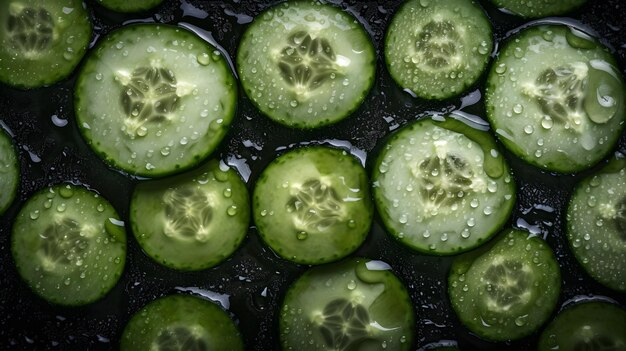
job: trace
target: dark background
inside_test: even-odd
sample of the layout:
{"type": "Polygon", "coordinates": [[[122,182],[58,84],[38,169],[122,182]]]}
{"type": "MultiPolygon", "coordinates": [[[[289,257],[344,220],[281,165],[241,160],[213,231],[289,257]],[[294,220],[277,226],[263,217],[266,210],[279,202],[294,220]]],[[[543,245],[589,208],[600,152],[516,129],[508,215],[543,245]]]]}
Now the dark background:
{"type": "MultiPolygon", "coordinates": [[[[129,195],[136,181],[106,166],[94,155],[81,138],[76,127],[72,104],[74,76],[50,87],[24,92],[0,85],[0,118],[14,134],[20,155],[22,179],[17,199],[0,220],[0,349],[16,350],[47,349],[81,350],[86,349],[116,349],[120,335],[130,316],[155,298],[182,290],[227,302],[229,311],[240,325],[248,350],[278,350],[277,311],[286,287],[307,268],[281,260],[261,243],[253,225],[241,248],[228,260],[215,268],[195,273],[181,273],[159,266],[142,253],[130,231],[126,269],[118,285],[102,300],[86,307],[66,308],[52,306],[34,295],[18,276],[10,252],[10,230],[12,220],[25,200],[40,188],[63,181],[79,182],[95,189],[112,202],[123,218],[127,218],[129,195]]],[[[352,116],[334,126],[314,131],[291,130],[273,123],[258,113],[241,91],[236,119],[228,136],[214,156],[225,160],[241,172],[251,190],[260,172],[277,155],[277,150],[312,141],[329,143],[350,148],[353,153],[370,156],[379,140],[396,128],[430,111],[444,112],[454,110],[483,93],[482,80],[460,97],[437,103],[412,98],[392,83],[382,59],[384,31],[401,1],[351,1],[333,1],[357,16],[371,34],[378,53],[377,81],[362,107],[352,116]]],[[[451,258],[415,254],[397,243],[384,233],[377,217],[368,239],[355,255],[386,261],[407,285],[416,310],[417,321],[415,349],[442,339],[457,340],[462,350],[529,350],[535,348],[538,334],[507,344],[492,344],[479,340],[460,325],[449,304],[446,292],[446,280],[451,258]]],[[[534,169],[507,153],[517,181],[518,201],[509,224],[528,229],[543,236],[555,251],[562,269],[563,285],[559,305],[576,298],[606,296],[626,305],[626,295],[610,291],[591,280],[581,269],[569,251],[563,231],[563,215],[572,187],[593,169],[577,175],[553,175],[534,169]]],[[[93,45],[101,36],[130,21],[169,23],[185,22],[206,30],[232,59],[248,22],[271,3],[260,1],[231,0],[227,1],[168,0],[150,12],[130,15],[114,14],[88,0],[87,6],[94,23],[93,45]]],[[[596,32],[617,56],[623,73],[626,65],[626,4],[621,0],[592,1],[569,16],[596,32]]],[[[500,12],[487,1],[480,1],[494,24],[496,42],[501,43],[509,31],[529,22],[500,12]]],[[[464,108],[466,112],[484,116],[484,107],[481,100],[464,108]]],[[[626,153],[626,136],[622,135],[618,149],[626,153]]]]}

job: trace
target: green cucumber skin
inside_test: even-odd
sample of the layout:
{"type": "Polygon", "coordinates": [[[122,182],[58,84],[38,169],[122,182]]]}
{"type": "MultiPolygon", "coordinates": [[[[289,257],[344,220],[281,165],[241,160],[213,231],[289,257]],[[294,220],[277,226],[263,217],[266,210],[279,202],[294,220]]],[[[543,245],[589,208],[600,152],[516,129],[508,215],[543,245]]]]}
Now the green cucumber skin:
{"type": "Polygon", "coordinates": [[[587,0],[540,0],[544,3],[534,4],[538,7],[523,7],[526,6],[524,2],[516,0],[491,0],[492,3],[499,7],[507,10],[518,16],[525,18],[536,18],[562,15],[575,10],[583,6],[587,0]]]}
{"type": "Polygon", "coordinates": [[[129,13],[140,12],[147,11],[161,4],[165,0],[96,0],[98,4],[99,4],[108,9],[116,12],[129,13]]]}
{"type": "MultiPolygon", "coordinates": [[[[8,210],[15,199],[19,187],[21,174],[20,167],[19,154],[16,147],[11,139],[10,135],[0,127],[0,150],[0,154],[8,153],[8,157],[7,161],[11,164],[7,164],[9,175],[7,178],[10,181],[9,188],[2,187],[0,195],[0,217],[8,210]]],[[[2,174],[2,178],[7,175],[2,174]]],[[[4,179],[2,179],[2,183],[4,183],[4,179]]]]}

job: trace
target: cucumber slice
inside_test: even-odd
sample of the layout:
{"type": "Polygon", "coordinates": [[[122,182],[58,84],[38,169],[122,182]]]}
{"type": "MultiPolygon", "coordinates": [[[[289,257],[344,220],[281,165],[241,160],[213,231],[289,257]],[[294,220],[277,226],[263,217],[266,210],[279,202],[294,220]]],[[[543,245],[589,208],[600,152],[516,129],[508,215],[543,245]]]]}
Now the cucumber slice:
{"type": "Polygon", "coordinates": [[[250,218],[250,206],[247,188],[237,173],[215,159],[200,168],[191,172],[164,179],[138,183],[130,202],[130,218],[134,235],[144,251],[154,260],[170,268],[182,270],[199,270],[212,267],[222,262],[239,247],[247,232],[250,218]]]}
{"type": "Polygon", "coordinates": [[[20,165],[18,155],[11,138],[0,126],[0,215],[4,214],[15,198],[20,180],[20,165]]]}
{"type": "Polygon", "coordinates": [[[582,181],[574,192],[570,201],[567,213],[567,235],[570,247],[580,264],[589,275],[607,287],[626,293],[626,160],[621,158],[612,160],[607,166],[598,172],[582,181]]]}
{"type": "Polygon", "coordinates": [[[91,39],[91,25],[87,12],[83,6],[83,2],[79,0],[8,0],[0,2],[0,82],[16,87],[27,89],[50,85],[59,81],[70,75],[84,55],[91,39]]]}
{"type": "Polygon", "coordinates": [[[170,295],[151,302],[134,315],[126,326],[123,332],[120,345],[120,350],[125,351],[143,350],[162,351],[193,350],[202,351],[206,350],[217,351],[232,351],[245,350],[241,335],[237,327],[224,310],[212,302],[194,296],[176,295],[170,295]]]}
{"type": "Polygon", "coordinates": [[[312,268],[306,272],[292,284],[287,292],[280,311],[279,321],[280,339],[283,350],[382,350],[391,351],[411,349],[415,327],[414,312],[408,292],[400,280],[390,271],[390,267],[384,262],[357,258],[333,264],[312,268]]]}
{"type": "Polygon", "coordinates": [[[155,7],[164,1],[162,0],[135,0],[131,1],[125,0],[97,0],[97,3],[113,11],[127,13],[146,11],[155,7]]]}
{"type": "Polygon", "coordinates": [[[78,125],[84,138],[94,151],[108,163],[129,173],[147,177],[159,177],[176,173],[193,167],[210,155],[223,138],[234,116],[237,94],[236,82],[223,55],[215,48],[187,30],[167,25],[142,24],[127,26],[111,33],[99,43],[98,47],[90,53],[78,78],[75,91],[75,106],[78,125]]]}
{"type": "Polygon", "coordinates": [[[454,260],[448,279],[449,286],[448,291],[452,306],[460,320],[468,329],[482,338],[494,341],[502,341],[519,339],[534,332],[548,319],[555,307],[560,293],[560,272],[558,263],[550,247],[541,239],[519,230],[508,230],[496,241],[486,246],[460,256],[454,260]]]}
{"type": "Polygon", "coordinates": [[[253,211],[254,219],[263,240],[280,256],[293,262],[305,264],[319,264],[341,259],[356,250],[365,239],[370,229],[373,213],[373,209],[366,172],[358,160],[344,151],[322,146],[311,146],[293,150],[275,159],[262,173],[256,183],[253,196],[253,211]]]}
{"type": "Polygon", "coordinates": [[[583,5],[587,0],[534,0],[530,1],[508,0],[489,0],[497,6],[506,10],[516,15],[527,18],[536,18],[561,15],[565,14],[583,5]]]}
{"type": "Polygon", "coordinates": [[[391,136],[382,147],[375,164],[372,178],[375,203],[387,230],[404,244],[412,249],[429,254],[449,255],[468,250],[481,244],[497,232],[509,218],[515,201],[515,185],[505,160],[500,153],[493,137],[485,131],[475,129],[457,119],[457,114],[446,118],[438,117],[422,119],[408,125],[391,136]]]}
{"type": "Polygon", "coordinates": [[[538,351],[559,350],[582,350],[615,351],[626,350],[626,311],[622,308],[611,303],[594,301],[590,302],[578,303],[562,311],[548,326],[541,335],[538,346],[538,351]]]}
{"type": "Polygon", "coordinates": [[[84,305],[98,300],[114,287],[121,275],[125,264],[126,246],[126,235],[123,222],[109,202],[95,193],[80,186],[68,184],[60,184],[42,190],[31,197],[24,205],[14,221],[11,248],[18,272],[35,293],[51,303],[70,306],[84,305]]]}
{"type": "Polygon", "coordinates": [[[508,149],[532,165],[548,170],[565,173],[576,172],[589,167],[600,161],[613,148],[621,133],[626,115],[624,82],[612,56],[598,41],[574,28],[554,25],[543,25],[527,28],[508,40],[491,69],[486,88],[486,99],[487,115],[499,138],[508,149]]]}
{"type": "Polygon", "coordinates": [[[463,0],[430,1],[420,0],[409,0],[404,3],[394,16],[387,30],[385,45],[385,59],[387,67],[392,77],[402,88],[409,89],[418,96],[428,99],[442,100],[461,93],[474,84],[486,69],[493,47],[493,36],[491,24],[480,6],[473,1],[463,0]]]}
{"type": "Polygon", "coordinates": [[[376,59],[374,47],[369,36],[361,25],[353,16],[337,7],[315,1],[289,1],[270,8],[258,16],[246,31],[240,43],[237,55],[238,71],[244,91],[261,112],[273,120],[289,127],[300,128],[315,128],[334,123],[348,116],[361,104],[374,82],[376,59]]]}

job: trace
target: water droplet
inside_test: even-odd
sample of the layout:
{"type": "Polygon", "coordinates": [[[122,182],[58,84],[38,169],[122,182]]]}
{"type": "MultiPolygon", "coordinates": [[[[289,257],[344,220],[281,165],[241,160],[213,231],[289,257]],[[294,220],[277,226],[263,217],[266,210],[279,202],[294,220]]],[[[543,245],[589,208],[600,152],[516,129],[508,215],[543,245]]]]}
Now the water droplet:
{"type": "Polygon", "coordinates": [[[66,204],[64,203],[62,203],[58,205],[57,208],[56,208],[58,212],[64,212],[66,209],[66,204]]]}
{"type": "Polygon", "coordinates": [[[520,47],[516,47],[514,50],[514,56],[519,59],[520,57],[521,59],[524,55],[524,52],[520,47]]]}
{"type": "Polygon", "coordinates": [[[531,134],[534,132],[534,128],[530,125],[526,125],[524,128],[524,131],[525,133],[530,135],[531,134]]]}
{"type": "Polygon", "coordinates": [[[350,219],[347,224],[349,228],[354,228],[356,227],[356,223],[355,220],[351,219],[350,219]]]}
{"type": "Polygon", "coordinates": [[[430,2],[430,0],[420,0],[419,2],[420,6],[421,6],[425,8],[429,6],[430,2]]]}
{"type": "Polygon", "coordinates": [[[188,144],[188,138],[186,137],[182,137],[179,142],[181,145],[185,145],[188,144]]]}
{"type": "Polygon", "coordinates": [[[470,205],[473,208],[477,208],[479,205],[479,200],[475,198],[471,200],[470,205]]]}
{"type": "Polygon", "coordinates": [[[308,235],[309,234],[305,231],[299,231],[296,235],[296,236],[298,240],[303,240],[307,239],[308,235]]]}
{"type": "Polygon", "coordinates": [[[469,238],[471,234],[467,228],[465,228],[461,233],[461,237],[464,238],[469,238]]]}
{"type": "Polygon", "coordinates": [[[161,148],[160,153],[164,156],[168,156],[170,153],[170,147],[164,146],[166,147],[161,148]]]}
{"type": "Polygon", "coordinates": [[[402,224],[406,224],[408,222],[408,218],[406,214],[402,214],[399,219],[399,222],[402,224]]]}
{"type": "Polygon", "coordinates": [[[446,233],[442,233],[441,237],[440,238],[441,241],[444,242],[448,240],[448,234],[446,233]]]}
{"type": "Polygon", "coordinates": [[[596,226],[601,227],[603,226],[603,219],[598,219],[596,222],[596,226]]]}
{"type": "Polygon", "coordinates": [[[475,225],[475,218],[471,217],[473,218],[469,218],[467,221],[467,225],[470,227],[474,227],[475,225]]]}
{"type": "Polygon", "coordinates": [[[137,131],[137,135],[141,137],[146,136],[147,134],[148,129],[144,126],[140,126],[137,131]]]}
{"type": "Polygon", "coordinates": [[[347,285],[347,288],[350,290],[354,290],[357,286],[357,284],[354,280],[350,280],[347,285]]]}
{"type": "Polygon", "coordinates": [[[519,326],[520,327],[526,325],[528,317],[528,315],[521,315],[523,316],[518,316],[515,320],[515,325],[519,326]]]}
{"type": "Polygon", "coordinates": [[[597,203],[597,200],[595,196],[591,195],[592,196],[589,196],[587,203],[590,207],[594,207],[597,203]]]}
{"type": "Polygon", "coordinates": [[[523,111],[523,106],[520,104],[515,104],[513,108],[513,112],[516,114],[521,114],[523,111]]]}
{"type": "Polygon", "coordinates": [[[30,213],[30,218],[33,220],[35,220],[39,218],[40,212],[39,210],[35,210],[31,212],[30,213]]]}
{"type": "Polygon", "coordinates": [[[209,54],[205,53],[202,53],[197,56],[197,62],[201,65],[205,66],[209,65],[211,61],[210,60],[209,54]]]}
{"type": "Polygon", "coordinates": [[[506,72],[507,68],[506,64],[502,63],[497,66],[496,66],[495,70],[497,74],[504,74],[506,72]]]}
{"type": "Polygon", "coordinates": [[[483,211],[483,212],[485,215],[489,215],[493,213],[493,211],[492,207],[488,206],[486,206],[483,211]]]}
{"type": "Polygon", "coordinates": [[[462,291],[466,292],[470,289],[469,288],[467,284],[463,284],[465,285],[462,287],[462,291]]]}
{"type": "Polygon", "coordinates": [[[71,284],[71,280],[69,277],[64,280],[64,285],[69,286],[71,284]]]}
{"type": "Polygon", "coordinates": [[[52,199],[46,199],[44,202],[44,208],[48,209],[51,208],[53,201],[52,199]]]}
{"type": "Polygon", "coordinates": [[[105,208],[103,204],[102,205],[101,203],[97,205],[96,210],[99,212],[103,212],[105,208]]]}
{"type": "Polygon", "coordinates": [[[228,188],[226,188],[225,190],[224,188],[223,195],[224,197],[229,198],[232,196],[232,189],[228,188]]]}
{"type": "Polygon", "coordinates": [[[547,115],[546,115],[542,118],[541,125],[544,129],[551,129],[553,126],[553,121],[551,117],[547,115]]]}
{"type": "Polygon", "coordinates": [[[488,45],[486,41],[482,41],[478,49],[478,52],[483,55],[487,54],[489,51],[488,45]]]}
{"type": "Polygon", "coordinates": [[[103,74],[101,73],[97,73],[95,76],[96,80],[100,81],[101,80],[103,79],[103,74]]]}
{"type": "Polygon", "coordinates": [[[294,107],[294,108],[298,106],[298,102],[295,100],[291,100],[290,102],[290,106],[294,107]]]}
{"type": "Polygon", "coordinates": [[[267,210],[262,210],[260,213],[261,216],[263,217],[267,216],[268,212],[267,210]]]}
{"type": "Polygon", "coordinates": [[[60,196],[67,199],[72,197],[74,193],[74,192],[70,185],[66,185],[59,190],[59,194],[62,195],[60,196]]]}
{"type": "Polygon", "coordinates": [[[237,214],[238,210],[236,205],[232,205],[227,209],[227,213],[229,216],[233,216],[237,214]]]}

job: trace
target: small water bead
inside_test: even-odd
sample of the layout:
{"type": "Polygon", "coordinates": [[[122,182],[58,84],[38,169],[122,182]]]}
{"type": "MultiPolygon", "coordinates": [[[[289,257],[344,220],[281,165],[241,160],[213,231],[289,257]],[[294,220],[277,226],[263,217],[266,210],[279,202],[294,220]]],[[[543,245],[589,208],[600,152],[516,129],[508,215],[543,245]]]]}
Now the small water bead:
{"type": "Polygon", "coordinates": [[[504,74],[506,72],[507,68],[506,64],[502,63],[497,66],[496,65],[495,72],[498,74],[504,74]]]}
{"type": "Polygon", "coordinates": [[[105,208],[103,204],[99,204],[96,206],[96,210],[99,212],[103,212],[105,208]]]}
{"type": "Polygon", "coordinates": [[[527,314],[525,315],[519,316],[515,319],[514,324],[520,327],[526,325],[528,319],[528,315],[527,314]]]}
{"type": "Polygon", "coordinates": [[[261,216],[263,217],[267,216],[268,212],[267,210],[262,210],[260,213],[261,216]]]}
{"type": "Polygon", "coordinates": [[[51,199],[46,199],[44,202],[44,208],[48,209],[52,207],[53,200],[51,199]]]}
{"type": "Polygon", "coordinates": [[[441,241],[444,242],[448,240],[448,234],[446,233],[442,233],[441,237],[440,238],[441,241]]]}
{"type": "Polygon", "coordinates": [[[100,81],[101,80],[103,79],[103,74],[101,73],[97,73],[95,76],[96,80],[100,81]]]}
{"type": "Polygon", "coordinates": [[[160,152],[162,156],[168,156],[170,153],[171,152],[170,147],[164,146],[166,147],[161,148],[160,152]]]}
{"type": "Polygon", "coordinates": [[[228,188],[226,188],[225,190],[224,188],[223,195],[224,197],[229,198],[232,196],[232,189],[228,188]]]}
{"type": "Polygon", "coordinates": [[[305,231],[300,231],[296,234],[296,238],[299,240],[303,240],[307,239],[308,235],[309,234],[305,231]]]}
{"type": "Polygon", "coordinates": [[[592,187],[596,187],[601,184],[600,179],[597,175],[595,176],[593,176],[589,183],[592,187]]]}
{"type": "Polygon", "coordinates": [[[598,219],[596,222],[596,226],[601,227],[602,227],[604,223],[603,220],[604,219],[598,219]]]}
{"type": "Polygon", "coordinates": [[[431,234],[428,230],[427,230],[423,232],[422,236],[425,238],[429,238],[431,234]]]}
{"type": "Polygon", "coordinates": [[[526,125],[524,128],[524,132],[529,135],[533,133],[534,132],[534,128],[530,125],[526,125]]]}
{"type": "Polygon", "coordinates": [[[356,226],[356,221],[352,219],[350,219],[347,224],[348,228],[355,228],[356,226]]]}
{"type": "Polygon", "coordinates": [[[197,62],[201,65],[205,66],[209,65],[211,61],[210,60],[209,54],[205,53],[202,53],[197,56],[197,62]]]}
{"type": "Polygon", "coordinates": [[[546,115],[542,118],[541,125],[543,128],[548,130],[552,128],[554,123],[551,117],[547,115],[546,115]]]}
{"type": "Polygon", "coordinates": [[[520,57],[521,59],[524,55],[524,52],[520,47],[516,47],[514,50],[514,56],[519,59],[520,57]]]}
{"type": "Polygon", "coordinates": [[[425,8],[429,6],[430,4],[430,0],[420,0],[419,2],[420,6],[421,6],[425,8]]]}
{"type": "Polygon", "coordinates": [[[229,216],[233,216],[237,214],[238,210],[236,205],[232,205],[227,209],[227,213],[229,216]]]}
{"type": "Polygon", "coordinates": [[[357,284],[354,280],[350,280],[347,285],[348,290],[352,290],[356,289],[357,285],[357,284]]]}
{"type": "Polygon", "coordinates": [[[493,213],[493,211],[492,207],[488,206],[486,206],[483,211],[483,212],[485,215],[489,215],[493,213]]]}
{"type": "Polygon", "coordinates": [[[574,248],[579,248],[582,244],[580,239],[576,238],[573,242],[572,244],[574,248]]]}
{"type": "Polygon", "coordinates": [[[492,193],[495,193],[497,191],[498,187],[496,182],[489,182],[489,184],[487,186],[488,191],[492,193]]]}
{"type": "Polygon", "coordinates": [[[477,208],[479,205],[479,200],[475,198],[470,201],[470,206],[473,208],[477,208]]]}
{"type": "Polygon", "coordinates": [[[291,100],[290,102],[290,106],[295,108],[296,107],[298,106],[298,102],[295,100],[291,100]]]}
{"type": "Polygon", "coordinates": [[[35,210],[31,212],[30,213],[30,218],[33,220],[35,220],[39,218],[40,212],[39,210],[35,210]]]}
{"type": "Polygon", "coordinates": [[[538,150],[535,151],[534,156],[538,158],[540,158],[543,154],[543,152],[542,151],[538,149],[538,150]]]}
{"type": "Polygon", "coordinates": [[[71,284],[71,280],[69,277],[64,280],[64,285],[69,286],[71,284]]]}
{"type": "Polygon", "coordinates": [[[479,49],[478,47],[478,52],[483,55],[487,54],[489,51],[488,45],[486,41],[482,41],[480,44],[479,49]]]}
{"type": "Polygon", "coordinates": [[[465,228],[461,233],[461,237],[466,239],[470,237],[471,234],[467,228],[465,228]]]}
{"type": "Polygon", "coordinates": [[[64,212],[66,209],[66,204],[64,203],[62,203],[58,205],[57,208],[56,208],[58,212],[64,212]]]}
{"type": "Polygon", "coordinates": [[[156,168],[157,167],[152,164],[148,162],[147,164],[146,162],[145,169],[148,170],[152,170],[156,168]]]}
{"type": "Polygon", "coordinates": [[[470,227],[474,227],[476,223],[475,222],[475,218],[472,217],[467,220],[467,225],[470,227]]]}
{"type": "Polygon", "coordinates": [[[588,206],[592,207],[596,206],[597,202],[597,199],[594,195],[589,196],[589,197],[587,202],[588,206]]]}
{"type": "Polygon", "coordinates": [[[185,145],[188,144],[188,138],[186,137],[182,137],[179,142],[181,145],[185,145]]]}
{"type": "Polygon", "coordinates": [[[520,104],[515,104],[513,108],[513,112],[516,114],[520,114],[522,113],[524,109],[522,105],[520,104]]]}
{"type": "Polygon", "coordinates": [[[589,241],[591,238],[591,237],[589,233],[585,233],[583,236],[583,238],[585,241],[589,241]]]}

